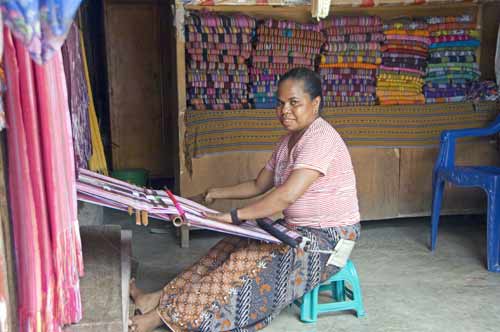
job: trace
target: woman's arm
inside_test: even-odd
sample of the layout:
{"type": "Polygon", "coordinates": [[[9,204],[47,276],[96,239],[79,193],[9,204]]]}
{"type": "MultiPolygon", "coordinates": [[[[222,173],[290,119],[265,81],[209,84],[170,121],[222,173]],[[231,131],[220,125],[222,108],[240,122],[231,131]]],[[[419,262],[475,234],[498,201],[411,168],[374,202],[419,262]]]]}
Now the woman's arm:
{"type": "Polygon", "coordinates": [[[205,196],[205,203],[210,204],[217,199],[242,199],[255,197],[266,192],[273,187],[273,173],[264,167],[259,173],[256,179],[232,186],[209,189],[205,196]]]}
{"type": "MultiPolygon", "coordinates": [[[[281,212],[297,200],[301,196],[302,196],[314,181],[320,177],[321,173],[318,171],[306,168],[302,169],[294,170],[284,184],[278,187],[273,191],[261,199],[243,208],[237,210],[237,215],[240,220],[254,219],[259,218],[268,217],[280,212],[281,212]]],[[[220,214],[207,214],[207,217],[219,221],[231,223],[231,217],[229,213],[222,213],[220,214]]]]}

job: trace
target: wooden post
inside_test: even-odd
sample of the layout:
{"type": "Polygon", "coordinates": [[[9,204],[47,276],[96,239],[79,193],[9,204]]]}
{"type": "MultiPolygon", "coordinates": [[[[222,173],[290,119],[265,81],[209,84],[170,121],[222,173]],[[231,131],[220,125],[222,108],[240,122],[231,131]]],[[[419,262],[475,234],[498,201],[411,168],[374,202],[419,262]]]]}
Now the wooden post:
{"type": "Polygon", "coordinates": [[[17,316],[16,293],[14,273],[14,269],[13,246],[11,236],[11,224],[10,220],[7,196],[7,186],[6,182],[7,174],[7,165],[5,155],[5,138],[3,133],[0,133],[0,293],[4,298],[0,301],[5,301],[7,313],[6,322],[0,322],[5,324],[5,326],[0,326],[0,330],[5,327],[7,331],[17,331],[17,316]]]}

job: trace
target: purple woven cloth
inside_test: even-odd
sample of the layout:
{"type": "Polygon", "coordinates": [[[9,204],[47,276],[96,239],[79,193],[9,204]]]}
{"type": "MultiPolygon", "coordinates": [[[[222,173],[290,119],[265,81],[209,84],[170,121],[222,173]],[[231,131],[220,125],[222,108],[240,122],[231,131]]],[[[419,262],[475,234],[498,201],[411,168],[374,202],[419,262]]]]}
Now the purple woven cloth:
{"type": "Polygon", "coordinates": [[[72,134],[74,149],[76,169],[83,168],[87,169],[92,150],[91,143],[91,137],[88,112],[89,99],[86,82],[83,70],[83,64],[81,51],[79,41],[79,32],[77,26],[73,23],[70,29],[66,40],[62,47],[62,54],[68,92],[68,100],[71,118],[72,134]]]}

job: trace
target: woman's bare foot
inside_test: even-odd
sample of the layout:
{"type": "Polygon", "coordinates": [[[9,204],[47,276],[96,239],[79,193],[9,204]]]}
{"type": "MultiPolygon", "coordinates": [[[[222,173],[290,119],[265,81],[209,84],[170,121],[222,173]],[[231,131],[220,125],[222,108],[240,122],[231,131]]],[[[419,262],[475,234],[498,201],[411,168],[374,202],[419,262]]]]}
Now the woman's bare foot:
{"type": "Polygon", "coordinates": [[[134,278],[130,280],[129,287],[130,291],[130,295],[135,304],[136,308],[142,313],[140,314],[145,314],[155,309],[158,305],[161,297],[162,291],[158,291],[153,293],[146,293],[137,287],[135,283],[135,279],[134,278]]]}
{"type": "Polygon", "coordinates": [[[129,332],[150,332],[159,327],[163,324],[160,317],[156,311],[157,310],[153,310],[148,313],[144,315],[137,315],[133,317],[133,318],[129,320],[129,332]]]}

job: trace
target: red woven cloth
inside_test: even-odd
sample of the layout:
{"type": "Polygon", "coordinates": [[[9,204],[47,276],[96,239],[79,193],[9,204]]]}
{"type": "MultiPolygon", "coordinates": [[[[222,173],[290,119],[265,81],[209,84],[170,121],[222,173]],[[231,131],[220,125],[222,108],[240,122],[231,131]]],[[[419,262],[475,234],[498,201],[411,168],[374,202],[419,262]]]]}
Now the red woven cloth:
{"type": "Polygon", "coordinates": [[[66,85],[60,50],[43,66],[37,65],[30,59],[28,51],[21,43],[14,39],[6,27],[4,31],[5,49],[4,58],[8,91],[6,98],[8,162],[9,188],[17,269],[19,331],[61,331],[62,326],[80,320],[82,315],[79,287],[79,276],[83,274],[83,266],[77,218],[75,170],[66,85]]]}

